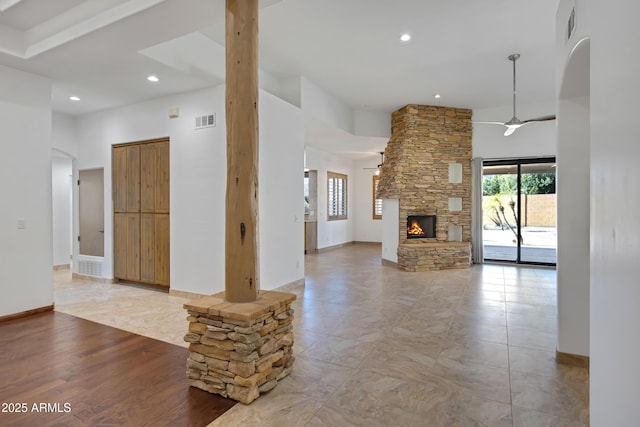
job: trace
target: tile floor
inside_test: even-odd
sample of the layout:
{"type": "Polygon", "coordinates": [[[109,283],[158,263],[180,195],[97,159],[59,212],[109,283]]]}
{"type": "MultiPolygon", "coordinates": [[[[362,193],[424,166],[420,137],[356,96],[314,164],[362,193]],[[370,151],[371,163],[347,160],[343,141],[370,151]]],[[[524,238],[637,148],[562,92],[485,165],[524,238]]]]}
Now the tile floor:
{"type": "MultiPolygon", "coordinates": [[[[408,273],[380,264],[380,246],[359,244],[316,255],[306,255],[306,285],[293,290],[298,296],[294,326],[296,360],[293,373],[270,392],[248,406],[239,404],[210,425],[217,426],[580,426],[588,425],[588,370],[556,364],[554,358],[556,334],[556,270],[495,265],[474,266],[470,269],[436,272],[408,273]]],[[[55,273],[56,310],[182,346],[187,323],[182,305],[185,299],[159,292],[121,285],[108,285],[70,279],[69,272],[55,273]]]]}

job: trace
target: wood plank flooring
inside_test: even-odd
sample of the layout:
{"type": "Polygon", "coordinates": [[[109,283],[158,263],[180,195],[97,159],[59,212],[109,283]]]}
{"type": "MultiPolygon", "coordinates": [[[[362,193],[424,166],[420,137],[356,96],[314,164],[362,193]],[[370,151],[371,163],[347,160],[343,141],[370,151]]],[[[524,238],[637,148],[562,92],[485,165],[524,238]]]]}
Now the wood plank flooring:
{"type": "Polygon", "coordinates": [[[57,312],[52,312],[0,323],[0,426],[205,426],[233,406],[236,402],[188,386],[185,373],[188,353],[187,349],[57,312]],[[27,410],[20,413],[15,412],[18,408],[27,410]]]}

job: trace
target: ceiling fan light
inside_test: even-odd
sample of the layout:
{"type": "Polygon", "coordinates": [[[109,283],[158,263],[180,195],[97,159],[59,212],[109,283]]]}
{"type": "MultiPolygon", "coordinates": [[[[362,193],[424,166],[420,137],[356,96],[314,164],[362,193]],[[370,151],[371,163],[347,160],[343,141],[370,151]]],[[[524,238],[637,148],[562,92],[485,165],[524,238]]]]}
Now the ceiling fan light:
{"type": "Polygon", "coordinates": [[[508,125],[506,131],[505,130],[504,136],[508,136],[514,133],[517,128],[521,126],[518,125],[508,125]]]}

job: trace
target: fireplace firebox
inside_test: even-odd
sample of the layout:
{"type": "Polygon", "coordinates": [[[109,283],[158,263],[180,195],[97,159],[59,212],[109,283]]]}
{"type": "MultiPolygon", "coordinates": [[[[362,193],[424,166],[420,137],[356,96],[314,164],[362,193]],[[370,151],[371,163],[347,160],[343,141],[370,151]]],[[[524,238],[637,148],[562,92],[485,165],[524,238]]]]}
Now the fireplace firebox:
{"type": "Polygon", "coordinates": [[[436,238],[436,215],[413,215],[407,217],[407,239],[428,238],[436,238]]]}

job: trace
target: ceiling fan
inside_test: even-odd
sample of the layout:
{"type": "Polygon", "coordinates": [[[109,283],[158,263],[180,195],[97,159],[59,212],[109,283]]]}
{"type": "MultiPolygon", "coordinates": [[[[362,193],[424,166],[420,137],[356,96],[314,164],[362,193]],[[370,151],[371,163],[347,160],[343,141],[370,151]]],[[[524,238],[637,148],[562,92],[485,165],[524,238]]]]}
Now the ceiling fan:
{"type": "Polygon", "coordinates": [[[379,153],[381,156],[381,160],[380,164],[376,165],[378,166],[376,167],[363,168],[363,170],[376,170],[375,175],[379,175],[380,173],[380,169],[384,161],[384,152],[379,152],[379,153]]]}
{"type": "Polygon", "coordinates": [[[493,124],[502,125],[507,128],[503,136],[510,136],[516,129],[529,123],[547,121],[556,119],[556,115],[548,115],[525,120],[520,120],[516,114],[516,61],[520,58],[520,54],[515,53],[508,56],[508,59],[513,62],[513,116],[508,122],[486,121],[473,122],[475,123],[484,124],[493,124]]]}

